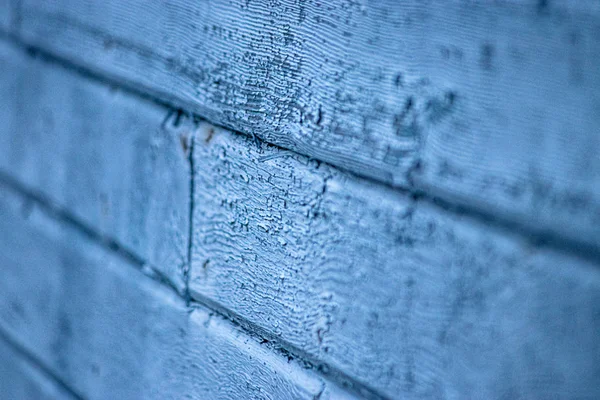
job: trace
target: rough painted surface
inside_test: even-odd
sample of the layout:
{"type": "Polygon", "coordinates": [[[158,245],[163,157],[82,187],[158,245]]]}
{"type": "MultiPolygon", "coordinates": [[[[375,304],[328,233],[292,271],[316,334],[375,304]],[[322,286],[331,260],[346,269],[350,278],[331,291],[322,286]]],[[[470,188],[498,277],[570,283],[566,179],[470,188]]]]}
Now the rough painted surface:
{"type": "Polygon", "coordinates": [[[467,398],[598,398],[600,369],[600,272],[594,264],[529,243],[523,238],[490,228],[471,219],[353,177],[293,153],[264,145],[259,149],[252,140],[206,124],[200,127],[194,146],[195,164],[194,240],[191,285],[192,296],[213,298],[222,307],[261,327],[314,360],[321,361],[382,394],[396,398],[462,399],[467,398]]]}
{"type": "Polygon", "coordinates": [[[8,343],[0,338],[0,398],[4,399],[41,400],[54,400],[58,399],[71,400],[77,400],[72,395],[58,384],[35,364],[27,360],[8,343]]]}
{"type": "Polygon", "coordinates": [[[0,281],[0,325],[3,330],[16,337],[84,398],[95,399],[117,398],[194,399],[339,399],[351,397],[335,386],[303,368],[296,362],[273,352],[258,339],[246,335],[228,322],[202,308],[187,309],[179,296],[144,275],[112,252],[87,239],[67,223],[48,215],[34,203],[4,186],[0,186],[0,263],[3,275],[0,281]]]}
{"type": "Polygon", "coordinates": [[[179,287],[183,286],[182,272],[187,260],[190,169],[181,136],[183,127],[173,128],[170,122],[163,124],[168,110],[67,71],[60,67],[26,55],[23,51],[1,41],[0,46],[0,121],[0,173],[8,174],[66,209],[98,233],[114,239],[160,270],[179,287]]]}
{"type": "Polygon", "coordinates": [[[532,231],[547,231],[599,249],[599,114],[600,2],[506,1],[305,2],[161,1],[24,0],[20,22],[0,45],[0,172],[4,183],[15,180],[66,212],[54,221],[1,185],[0,230],[0,324],[86,397],[285,398],[343,396],[327,379],[352,382],[367,393],[399,398],[599,398],[600,364],[600,272],[593,252],[577,257],[577,245],[567,245],[571,254],[532,244],[522,233],[497,230],[459,212],[432,205],[431,195],[483,211],[494,219],[516,220],[532,231]],[[146,260],[182,288],[189,250],[193,259],[190,285],[194,299],[237,320],[251,337],[204,309],[188,310],[174,294],[133,269],[108,246],[88,242],[105,237],[123,244],[140,260],[146,260]],[[174,113],[110,86],[118,85],[168,101],[218,123],[310,156],[306,157],[204,124],[198,127],[181,113],[174,113]],[[97,73],[94,81],[14,50],[25,42],[97,73]],[[419,192],[416,197],[340,172],[336,167],[419,192]],[[69,214],[98,235],[84,239],[65,225],[73,224],[69,214]],[[319,367],[319,371],[301,369],[295,355],[319,367]],[[289,352],[290,360],[274,351],[277,346],[289,352]]]}
{"type": "Polygon", "coordinates": [[[548,230],[597,247],[600,243],[600,166],[598,162],[600,112],[600,75],[596,60],[600,59],[600,5],[599,1],[417,1],[283,1],[274,3],[263,1],[123,1],[65,0],[55,1],[23,0],[22,35],[25,40],[130,85],[179,104],[219,124],[254,135],[281,146],[391,184],[416,187],[518,221],[539,230],[548,230]],[[411,178],[420,165],[422,174],[411,178]]]}

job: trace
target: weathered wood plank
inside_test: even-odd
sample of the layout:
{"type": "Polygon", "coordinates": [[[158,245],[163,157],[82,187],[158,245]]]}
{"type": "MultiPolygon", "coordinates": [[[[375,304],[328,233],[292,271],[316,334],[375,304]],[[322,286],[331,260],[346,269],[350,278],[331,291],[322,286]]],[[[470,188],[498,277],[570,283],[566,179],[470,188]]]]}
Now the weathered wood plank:
{"type": "Polygon", "coordinates": [[[598,398],[600,392],[597,383],[600,371],[600,342],[597,335],[600,325],[600,273],[598,266],[544,247],[537,247],[523,238],[490,227],[464,216],[358,179],[313,160],[270,146],[256,147],[254,140],[205,124],[199,128],[194,147],[195,163],[194,240],[190,287],[193,298],[210,298],[242,318],[266,329],[313,360],[319,361],[392,398],[598,398]]]}
{"type": "Polygon", "coordinates": [[[24,0],[22,36],[28,41],[68,59],[193,110],[213,122],[260,137],[268,141],[364,175],[396,185],[410,186],[411,168],[421,163],[423,173],[416,186],[513,219],[540,229],[552,230],[596,246],[600,245],[600,167],[597,155],[600,120],[600,75],[597,62],[600,57],[600,4],[596,1],[418,1],[283,1],[275,3],[263,1],[122,1],[66,0],[54,1],[24,0]]]}
{"type": "Polygon", "coordinates": [[[94,399],[119,398],[260,399],[276,399],[351,398],[348,394],[301,366],[298,362],[274,353],[257,338],[249,337],[227,321],[201,308],[187,309],[182,299],[162,285],[148,278],[116,255],[88,239],[64,221],[56,220],[32,203],[23,199],[9,188],[0,186],[0,264],[3,268],[0,283],[0,325],[14,337],[20,338],[25,346],[85,398],[94,399]]]}
{"type": "Polygon", "coordinates": [[[6,173],[67,209],[99,234],[113,238],[161,271],[179,287],[183,286],[182,270],[187,261],[190,170],[180,136],[184,127],[160,126],[168,110],[80,76],[57,66],[31,57],[3,41],[0,45],[0,61],[2,68],[0,84],[0,172],[6,173]]]}
{"type": "Polygon", "coordinates": [[[32,363],[5,341],[0,338],[0,398],[4,399],[43,400],[61,399],[70,400],[76,400],[77,397],[72,396],[70,392],[66,390],[43,371],[39,366],[32,363]]]}
{"type": "MultiPolygon", "coordinates": [[[[555,1],[549,2],[531,1],[532,11],[526,18],[516,14],[514,24],[487,21],[487,34],[481,38],[481,73],[475,76],[450,77],[468,85],[477,85],[481,93],[472,92],[464,100],[477,108],[478,113],[469,126],[461,115],[468,106],[450,115],[442,122],[448,129],[430,129],[420,153],[420,169],[413,174],[415,184],[430,194],[488,211],[494,215],[516,220],[535,229],[569,237],[600,248],[600,113],[600,69],[597,64],[600,54],[600,2],[555,1]],[[535,16],[533,4],[542,8],[535,16]],[[513,35],[518,33],[523,39],[515,41],[513,35]]],[[[466,26],[459,27],[442,24],[430,31],[428,40],[442,44],[458,31],[465,37],[476,32],[472,27],[478,23],[471,16],[462,21],[466,26]]],[[[456,62],[454,48],[447,47],[449,62],[456,62]]],[[[491,7],[483,2],[483,7],[491,7]]]]}

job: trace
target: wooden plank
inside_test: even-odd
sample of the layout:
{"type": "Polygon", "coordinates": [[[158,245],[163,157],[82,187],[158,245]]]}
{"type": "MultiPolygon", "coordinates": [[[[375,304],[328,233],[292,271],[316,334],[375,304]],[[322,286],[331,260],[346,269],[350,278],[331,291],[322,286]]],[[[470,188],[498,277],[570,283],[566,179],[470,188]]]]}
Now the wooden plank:
{"type": "Polygon", "coordinates": [[[53,64],[33,58],[3,41],[0,45],[0,58],[3,72],[0,79],[0,170],[66,209],[99,235],[114,239],[163,273],[180,288],[184,287],[182,272],[187,262],[190,171],[186,151],[182,147],[186,126],[173,127],[170,121],[162,125],[168,110],[97,82],[82,77],[53,64]]]}
{"type": "Polygon", "coordinates": [[[41,368],[36,364],[31,362],[5,340],[0,339],[0,398],[5,399],[28,399],[49,400],[56,399],[75,400],[79,397],[74,396],[59,384],[41,368]]]}
{"type": "MultiPolygon", "coordinates": [[[[527,16],[517,15],[513,25],[487,20],[487,34],[482,35],[487,47],[482,45],[481,74],[458,77],[465,85],[477,86],[482,93],[474,93],[464,100],[478,109],[478,115],[469,122],[460,115],[465,109],[452,114],[444,122],[448,129],[431,129],[420,152],[420,168],[414,171],[413,181],[417,187],[432,195],[485,211],[495,216],[517,221],[536,230],[582,242],[597,249],[600,245],[600,105],[600,71],[596,62],[600,56],[600,2],[530,2],[531,6],[547,7],[527,16]],[[515,25],[522,40],[514,41],[515,25]],[[485,52],[489,52],[489,61],[484,61],[485,52]]],[[[462,36],[474,33],[472,26],[476,22],[470,17],[464,21],[465,27],[441,25],[431,31],[429,39],[442,44],[458,30],[462,36]]],[[[450,62],[454,62],[453,47],[448,47],[450,62]]]]}
{"type": "Polygon", "coordinates": [[[326,368],[338,371],[384,395],[395,398],[599,398],[600,390],[596,382],[600,372],[600,343],[596,336],[600,327],[600,272],[595,264],[529,242],[526,238],[493,228],[471,218],[358,179],[319,162],[270,146],[257,147],[253,140],[204,123],[199,128],[194,147],[194,237],[190,289],[195,299],[212,299],[239,318],[268,330],[272,335],[326,368]]]}
{"type": "Polygon", "coordinates": [[[64,221],[57,220],[7,187],[0,186],[0,264],[3,268],[0,283],[0,326],[12,336],[20,339],[26,347],[85,398],[94,399],[116,398],[263,399],[272,398],[325,399],[351,398],[334,385],[301,366],[299,362],[274,353],[258,338],[248,336],[229,322],[201,307],[187,309],[182,299],[164,286],[148,278],[118,255],[91,241],[64,221]]]}
{"type": "Polygon", "coordinates": [[[598,158],[600,115],[600,73],[596,65],[600,55],[600,4],[596,1],[546,1],[514,0],[498,2],[430,1],[303,2],[229,1],[122,1],[64,0],[49,2],[24,0],[22,37],[28,42],[118,80],[194,111],[214,122],[381,181],[407,187],[416,182],[409,178],[419,164],[423,171],[416,187],[515,220],[540,230],[547,229],[597,247],[600,243],[600,165],[598,158]]]}

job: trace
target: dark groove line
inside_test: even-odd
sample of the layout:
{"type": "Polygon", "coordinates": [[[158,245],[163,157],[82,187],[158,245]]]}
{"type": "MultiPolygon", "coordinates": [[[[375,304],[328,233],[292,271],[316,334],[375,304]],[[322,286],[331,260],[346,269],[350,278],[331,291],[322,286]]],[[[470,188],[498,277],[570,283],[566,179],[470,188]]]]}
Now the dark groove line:
{"type": "Polygon", "coordinates": [[[555,250],[576,258],[593,263],[600,268],[600,247],[573,239],[554,230],[535,227],[506,216],[492,214],[487,208],[470,204],[464,200],[450,196],[454,201],[450,201],[445,198],[435,196],[423,189],[420,185],[416,184],[413,189],[407,192],[416,200],[422,200],[453,214],[467,217],[472,220],[502,231],[507,234],[523,238],[533,246],[542,249],[555,250]]]}
{"type": "Polygon", "coordinates": [[[37,357],[24,346],[16,340],[0,324],[0,340],[2,340],[14,350],[30,364],[36,368],[47,378],[51,380],[56,384],[64,391],[66,392],[74,398],[78,400],[85,400],[85,397],[79,394],[73,389],[59,376],[54,373],[51,368],[46,365],[42,360],[37,357]]]}
{"type": "Polygon", "coordinates": [[[189,149],[188,162],[190,170],[189,200],[188,228],[187,249],[187,258],[186,265],[183,272],[184,277],[185,291],[184,295],[186,303],[188,306],[191,300],[189,285],[192,265],[193,241],[194,235],[193,224],[195,198],[195,174],[194,155],[195,135],[193,134],[188,138],[189,142],[189,149]]]}
{"type": "Polygon", "coordinates": [[[255,338],[260,343],[284,358],[287,358],[288,362],[295,360],[301,364],[304,368],[312,370],[330,381],[339,385],[349,392],[366,399],[375,400],[387,400],[390,398],[368,385],[350,376],[340,369],[320,360],[292,344],[282,339],[263,327],[230,310],[212,299],[195,291],[192,301],[192,305],[197,304],[212,311],[219,316],[229,321],[250,337],[255,338]]]}
{"type": "Polygon", "coordinates": [[[195,292],[193,299],[189,292],[181,292],[174,283],[159,270],[146,263],[143,258],[119,243],[114,239],[102,234],[65,210],[42,194],[28,187],[0,170],[0,184],[21,195],[26,199],[35,203],[41,211],[50,217],[73,228],[90,240],[121,257],[130,265],[144,275],[172,291],[183,301],[190,310],[201,307],[223,318],[239,329],[246,335],[255,339],[259,342],[267,345],[279,356],[286,357],[290,361],[295,359],[306,368],[314,371],[321,376],[339,384],[349,391],[371,399],[386,399],[386,397],[367,385],[349,376],[342,371],[319,360],[293,345],[277,337],[269,331],[224,307],[211,299],[195,292]]]}
{"type": "Polygon", "coordinates": [[[182,295],[176,285],[165,275],[161,271],[150,265],[141,257],[113,238],[100,232],[89,226],[83,221],[58,205],[42,193],[28,187],[12,177],[4,171],[0,170],[0,184],[5,186],[14,191],[19,193],[27,199],[36,203],[40,209],[53,219],[64,222],[77,230],[90,240],[100,245],[110,251],[120,256],[137,269],[154,280],[166,286],[180,296],[182,295]]]}
{"type": "MultiPolygon", "coordinates": [[[[550,229],[539,229],[511,217],[494,215],[491,211],[456,198],[448,199],[428,192],[409,171],[408,175],[409,187],[395,187],[368,176],[322,161],[325,164],[358,178],[384,187],[391,188],[400,194],[435,205],[449,212],[468,217],[512,234],[516,234],[527,239],[533,245],[541,247],[546,246],[600,265],[600,246],[584,243],[550,229]]],[[[19,49],[35,57],[37,55],[45,61],[54,64],[92,80],[113,87],[117,87],[129,94],[172,110],[183,110],[178,104],[162,98],[172,98],[167,94],[152,95],[153,90],[144,91],[134,85],[116,77],[110,77],[89,68],[84,67],[46,50],[27,43],[16,35],[0,30],[0,38],[12,44],[19,49]]],[[[246,137],[253,137],[258,141],[266,143],[276,148],[298,154],[298,152],[262,140],[256,137],[223,125],[214,123],[195,113],[186,113],[195,119],[205,121],[213,125],[246,137]]]]}
{"type": "MultiPolygon", "coordinates": [[[[17,49],[33,58],[39,58],[45,62],[58,66],[68,71],[75,73],[84,78],[106,85],[106,86],[119,89],[123,92],[149,102],[171,110],[180,110],[185,108],[178,105],[176,101],[172,101],[164,100],[163,97],[173,100],[167,93],[159,93],[148,88],[143,87],[141,89],[133,84],[125,81],[113,76],[106,76],[90,68],[73,63],[69,60],[52,53],[44,49],[28,43],[17,35],[13,33],[0,29],[0,40],[12,45],[17,49]],[[152,92],[156,94],[148,93],[152,92]]],[[[215,125],[230,130],[231,128],[219,125],[215,125]]],[[[201,116],[196,116],[203,120],[201,116]]]]}

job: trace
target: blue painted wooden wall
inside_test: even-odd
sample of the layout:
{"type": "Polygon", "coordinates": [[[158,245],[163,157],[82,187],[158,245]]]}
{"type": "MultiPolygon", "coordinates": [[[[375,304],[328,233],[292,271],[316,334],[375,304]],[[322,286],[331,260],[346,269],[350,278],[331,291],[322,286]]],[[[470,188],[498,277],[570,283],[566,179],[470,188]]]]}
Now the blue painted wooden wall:
{"type": "Polygon", "coordinates": [[[383,399],[600,399],[600,27],[600,2],[593,0],[419,1],[55,0],[0,0],[0,398],[4,398],[383,399]]]}

